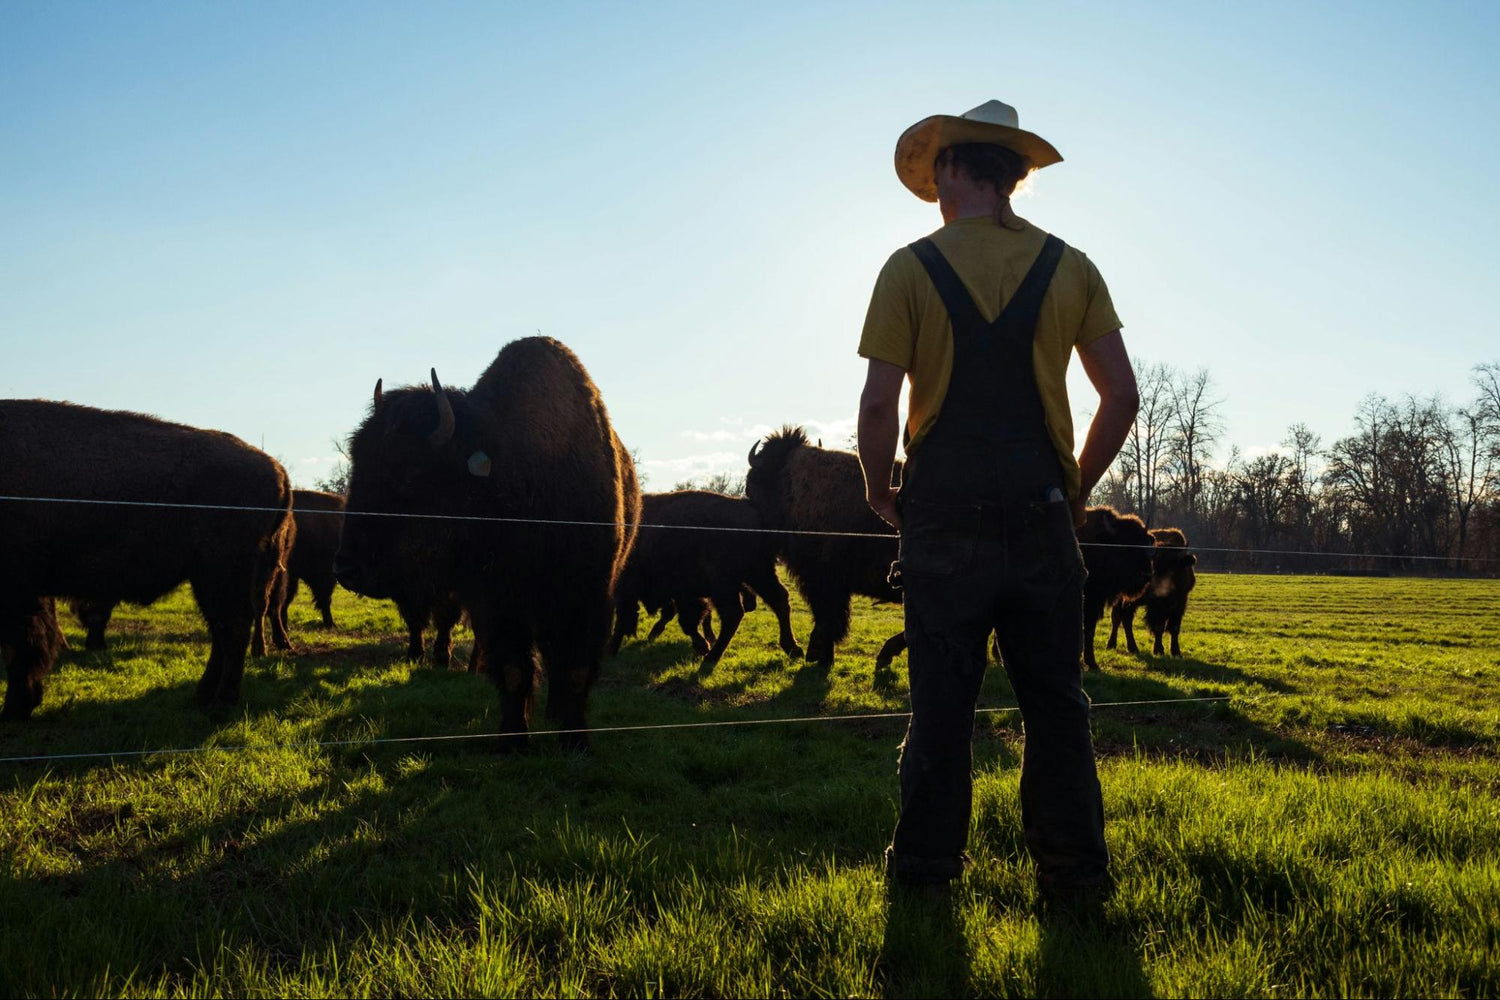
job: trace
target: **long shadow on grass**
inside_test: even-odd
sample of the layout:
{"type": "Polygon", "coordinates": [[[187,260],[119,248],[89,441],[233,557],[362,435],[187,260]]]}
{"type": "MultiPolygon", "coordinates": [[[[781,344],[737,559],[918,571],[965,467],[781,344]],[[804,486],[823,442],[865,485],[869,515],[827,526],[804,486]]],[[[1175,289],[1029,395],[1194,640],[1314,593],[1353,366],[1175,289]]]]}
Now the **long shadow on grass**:
{"type": "MultiPolygon", "coordinates": [[[[1102,755],[1142,753],[1153,756],[1190,757],[1207,764],[1249,751],[1264,757],[1310,762],[1320,760],[1319,754],[1305,743],[1256,722],[1229,701],[1195,702],[1194,697],[1218,697],[1223,691],[1214,688],[1184,689],[1148,675],[1105,670],[1085,673],[1082,684],[1094,705],[1092,717],[1096,751],[1102,755]],[[1116,705],[1120,702],[1158,702],[1144,705],[1116,705]]],[[[978,734],[993,732],[1014,737],[1023,729],[1020,714],[1010,709],[1017,703],[1003,669],[993,665],[983,687],[978,734]],[[999,709],[991,714],[985,708],[999,709]]]]}
{"type": "Polygon", "coordinates": [[[1150,983],[1143,969],[1138,931],[1105,917],[1102,906],[1091,912],[1044,912],[1039,922],[1040,935],[1035,993],[1040,996],[1071,997],[1143,997],[1151,995],[1150,983]]]}
{"type": "Polygon", "coordinates": [[[1147,671],[1197,682],[1255,687],[1282,694],[1295,693],[1298,689],[1282,681],[1257,675],[1223,664],[1216,664],[1188,657],[1173,657],[1142,653],[1136,657],[1147,671]]]}

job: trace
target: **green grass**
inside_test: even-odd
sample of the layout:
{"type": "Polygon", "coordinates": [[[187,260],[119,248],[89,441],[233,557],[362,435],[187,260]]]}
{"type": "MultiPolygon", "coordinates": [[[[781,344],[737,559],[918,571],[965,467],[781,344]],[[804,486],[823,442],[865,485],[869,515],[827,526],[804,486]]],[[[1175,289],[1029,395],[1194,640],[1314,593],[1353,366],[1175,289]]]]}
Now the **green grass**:
{"type": "MultiPolygon", "coordinates": [[[[1228,694],[1226,703],[1098,709],[1095,724],[1118,890],[1097,920],[1052,919],[1039,911],[1021,838],[1016,794],[1020,723],[1012,713],[980,717],[972,868],[950,906],[887,896],[879,863],[895,817],[897,720],[598,735],[589,757],[564,756],[549,737],[524,757],[498,757],[486,740],[298,749],[265,744],[492,732],[499,704],[487,681],[400,662],[399,624],[390,606],[339,594],[337,631],[315,629],[310,605],[293,608],[294,655],[251,661],[238,710],[212,718],[190,706],[207,645],[188,595],[117,613],[108,654],[83,654],[77,623],[66,622],[72,642],[33,721],[0,729],[0,756],[249,743],[261,750],[0,765],[0,993],[165,995],[530,994],[565,995],[1495,995],[1500,992],[1500,583],[1471,582],[1204,575],[1188,613],[1183,660],[1106,653],[1086,684],[1097,702],[1228,694]]],[[[676,631],[607,662],[591,711],[596,726],[904,710],[905,664],[876,682],[870,666],[881,641],[899,627],[899,609],[859,603],[852,640],[828,672],[782,658],[769,612],[752,613],[726,659],[704,676],[676,631]]],[[[1001,670],[986,680],[985,704],[1012,704],[1001,670]]],[[[811,623],[799,604],[795,624],[804,640],[811,623]]]]}

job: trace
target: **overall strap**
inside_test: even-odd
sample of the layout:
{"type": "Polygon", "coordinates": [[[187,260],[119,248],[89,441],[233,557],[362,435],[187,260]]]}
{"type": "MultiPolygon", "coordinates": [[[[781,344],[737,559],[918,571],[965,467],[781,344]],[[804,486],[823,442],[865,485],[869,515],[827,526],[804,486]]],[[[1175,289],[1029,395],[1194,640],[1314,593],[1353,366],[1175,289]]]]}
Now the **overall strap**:
{"type": "Polygon", "coordinates": [[[1037,316],[1066,244],[1056,236],[1048,234],[1040,252],[1015,293],[992,325],[993,329],[998,331],[1013,323],[1020,324],[1027,339],[1033,335],[1037,316]]]}
{"type": "Polygon", "coordinates": [[[930,238],[925,237],[908,245],[923,265],[949,314],[949,318],[956,331],[963,322],[975,323],[982,327],[985,323],[982,315],[958,275],[930,238]]]}

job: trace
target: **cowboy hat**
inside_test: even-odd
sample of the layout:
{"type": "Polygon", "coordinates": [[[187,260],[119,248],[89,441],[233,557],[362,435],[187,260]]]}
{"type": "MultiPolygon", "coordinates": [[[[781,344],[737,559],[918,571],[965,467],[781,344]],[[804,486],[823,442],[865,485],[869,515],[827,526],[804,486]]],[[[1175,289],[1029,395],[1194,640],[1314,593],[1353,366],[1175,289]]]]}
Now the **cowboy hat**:
{"type": "Polygon", "coordinates": [[[898,140],[895,153],[895,169],[902,183],[921,199],[931,202],[938,201],[933,162],[942,148],[963,143],[988,143],[1003,146],[1026,157],[1031,168],[1038,169],[1060,162],[1063,158],[1051,144],[1037,135],[1019,128],[1017,111],[999,100],[991,100],[958,116],[936,115],[924,119],[908,128],[898,140]]]}

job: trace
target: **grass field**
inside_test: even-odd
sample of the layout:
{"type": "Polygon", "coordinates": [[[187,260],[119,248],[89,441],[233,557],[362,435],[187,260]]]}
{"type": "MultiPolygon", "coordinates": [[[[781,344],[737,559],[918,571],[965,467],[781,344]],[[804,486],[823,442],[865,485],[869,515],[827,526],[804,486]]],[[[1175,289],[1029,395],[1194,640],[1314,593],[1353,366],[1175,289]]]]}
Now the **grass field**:
{"type": "MultiPolygon", "coordinates": [[[[548,738],[524,757],[498,757],[484,741],[253,750],[0,765],[0,994],[487,995],[1495,995],[1500,992],[1500,583],[1203,575],[1188,613],[1181,661],[1107,653],[1086,685],[1096,702],[1229,694],[1219,703],[1097,709],[1095,725],[1118,889],[1099,920],[1053,919],[1038,909],[1020,834],[1016,794],[1020,723],[1014,714],[983,715],[976,731],[975,864],[950,905],[887,899],[879,862],[895,817],[897,719],[597,735],[590,756],[564,756],[548,738]]],[[[119,609],[109,654],[83,654],[79,628],[34,720],[0,729],[0,756],[491,732],[499,703],[485,680],[400,662],[399,625],[391,606],[339,594],[337,631],[314,629],[311,605],[293,607],[294,655],[251,662],[238,711],[215,719],[190,706],[206,651],[201,622],[184,592],[148,609],[119,609]]],[[[782,658],[768,611],[752,613],[726,660],[703,676],[676,629],[607,663],[591,712],[595,726],[903,711],[906,670],[872,679],[873,653],[899,625],[899,609],[858,602],[854,636],[828,672],[782,658]]],[[[1002,671],[986,681],[985,705],[1012,704],[1002,671]]],[[[804,640],[811,623],[799,604],[795,624],[804,640]]]]}

